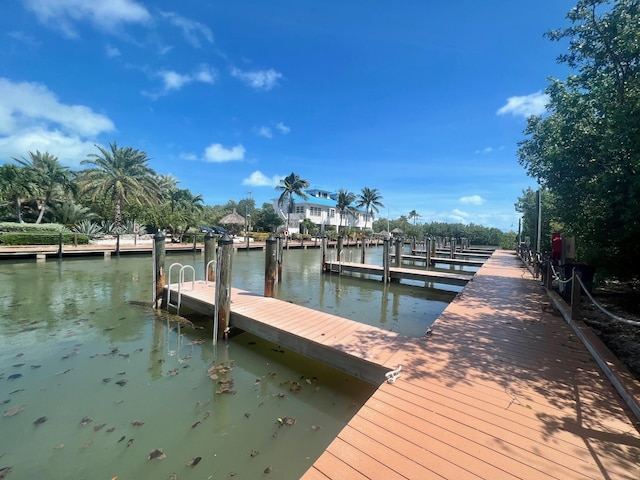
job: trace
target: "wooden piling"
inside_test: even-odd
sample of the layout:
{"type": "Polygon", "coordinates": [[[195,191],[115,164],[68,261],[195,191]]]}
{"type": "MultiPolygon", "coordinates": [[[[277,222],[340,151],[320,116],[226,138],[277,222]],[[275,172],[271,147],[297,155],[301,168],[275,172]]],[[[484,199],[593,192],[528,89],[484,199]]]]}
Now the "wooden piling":
{"type": "Polygon", "coordinates": [[[322,239],[321,248],[321,271],[325,272],[326,262],[326,256],[327,250],[328,240],[326,235],[323,235],[322,239]]]}
{"type": "Polygon", "coordinates": [[[402,239],[398,238],[395,243],[395,266],[397,267],[401,267],[402,263],[402,239]]]}
{"type": "Polygon", "coordinates": [[[383,281],[386,285],[389,281],[390,276],[389,272],[390,264],[389,266],[390,259],[389,252],[390,248],[389,243],[389,239],[385,237],[383,241],[383,281]]]}
{"type": "Polygon", "coordinates": [[[362,239],[362,244],[361,259],[361,263],[364,264],[366,263],[365,260],[366,253],[365,255],[366,247],[366,238],[364,233],[363,232],[362,239]]]}
{"type": "Polygon", "coordinates": [[[117,233],[116,236],[116,247],[115,252],[117,257],[121,256],[120,255],[120,233],[117,233]]]}
{"type": "Polygon", "coordinates": [[[215,254],[216,250],[216,237],[214,233],[210,230],[204,235],[204,256],[205,280],[211,282],[215,282],[215,262],[216,258],[215,254]]]}
{"type": "MultiPolygon", "coordinates": [[[[282,237],[278,235],[277,240],[277,261],[278,273],[277,277],[276,282],[282,282],[283,266],[284,242],[282,237]]],[[[288,235],[287,237],[287,247],[288,245],[288,235]]]]}
{"type": "Polygon", "coordinates": [[[264,292],[264,297],[274,297],[274,293],[276,280],[277,248],[277,240],[272,234],[266,239],[265,258],[265,269],[264,292]]]}
{"type": "Polygon", "coordinates": [[[59,239],[58,258],[60,258],[61,259],[63,255],[63,234],[61,231],[59,234],[59,239]]]}
{"type": "Polygon", "coordinates": [[[339,235],[337,239],[337,256],[336,261],[339,262],[341,261],[341,257],[343,250],[343,240],[344,240],[342,235],[339,235]]]}
{"type": "Polygon", "coordinates": [[[165,270],[165,237],[159,230],[154,236],[153,253],[154,285],[154,293],[153,304],[154,308],[162,308],[164,300],[164,291],[166,271],[165,270]]]}
{"type": "Polygon", "coordinates": [[[570,308],[571,319],[577,320],[580,313],[580,307],[581,287],[579,279],[581,278],[581,272],[574,267],[572,272],[571,305],[570,303],[571,309],[570,308]]]}
{"type": "Polygon", "coordinates": [[[230,311],[231,287],[232,257],[233,249],[233,240],[226,232],[219,241],[218,255],[220,255],[218,278],[219,282],[216,286],[215,293],[216,297],[215,302],[217,314],[217,319],[218,329],[217,333],[218,337],[224,336],[229,326],[230,311]]]}

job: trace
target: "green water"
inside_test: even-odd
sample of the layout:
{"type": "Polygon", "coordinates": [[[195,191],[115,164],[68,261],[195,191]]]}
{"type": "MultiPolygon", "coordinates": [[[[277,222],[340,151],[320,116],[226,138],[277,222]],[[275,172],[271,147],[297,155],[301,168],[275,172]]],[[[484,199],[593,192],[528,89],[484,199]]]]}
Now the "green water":
{"type": "MultiPolygon", "coordinates": [[[[180,478],[295,479],[302,475],[373,392],[376,387],[244,333],[212,346],[209,321],[194,319],[194,326],[176,321],[180,318],[150,309],[152,294],[150,257],[123,257],[109,259],[73,259],[0,263],[0,413],[23,409],[12,416],[0,416],[0,468],[12,467],[8,479],[112,479],[168,478],[174,473],[180,478]],[[206,374],[210,366],[225,367],[214,381],[206,374]],[[148,459],[153,449],[163,449],[166,459],[148,459]],[[186,463],[199,456],[199,463],[191,468],[186,463]],[[39,417],[47,417],[40,425],[33,424],[39,417]]],[[[393,285],[384,287],[378,282],[319,274],[319,251],[286,251],[284,278],[278,289],[278,297],[388,329],[420,335],[451,300],[453,293],[437,293],[416,285],[393,285]]],[[[262,293],[264,258],[262,252],[237,252],[233,258],[233,286],[262,293]]],[[[201,255],[167,256],[167,263],[193,264],[201,279],[204,267],[201,255]]]]}

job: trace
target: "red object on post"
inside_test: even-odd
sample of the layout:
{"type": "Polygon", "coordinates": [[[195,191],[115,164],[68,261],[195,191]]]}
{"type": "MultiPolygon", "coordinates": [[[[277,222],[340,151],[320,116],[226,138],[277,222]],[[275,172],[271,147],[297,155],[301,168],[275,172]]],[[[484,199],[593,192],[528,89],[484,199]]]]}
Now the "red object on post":
{"type": "Polygon", "coordinates": [[[560,260],[562,253],[562,238],[561,233],[555,231],[552,235],[552,260],[560,260]]]}

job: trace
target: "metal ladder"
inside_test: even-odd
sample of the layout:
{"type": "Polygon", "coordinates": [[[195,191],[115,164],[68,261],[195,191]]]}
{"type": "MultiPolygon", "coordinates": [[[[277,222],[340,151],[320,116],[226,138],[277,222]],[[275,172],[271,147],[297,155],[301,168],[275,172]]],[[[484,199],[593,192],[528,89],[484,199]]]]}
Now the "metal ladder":
{"type": "Polygon", "coordinates": [[[192,285],[191,289],[194,290],[195,288],[195,270],[193,266],[189,265],[183,265],[180,263],[174,263],[170,265],[168,272],[168,281],[167,304],[167,312],[171,306],[176,309],[176,315],[179,315],[181,303],[181,292],[183,287],[185,274],[185,270],[190,270],[192,273],[192,285]],[[171,272],[174,267],[180,267],[179,274],[177,296],[177,301],[175,304],[171,303],[171,272]]]}

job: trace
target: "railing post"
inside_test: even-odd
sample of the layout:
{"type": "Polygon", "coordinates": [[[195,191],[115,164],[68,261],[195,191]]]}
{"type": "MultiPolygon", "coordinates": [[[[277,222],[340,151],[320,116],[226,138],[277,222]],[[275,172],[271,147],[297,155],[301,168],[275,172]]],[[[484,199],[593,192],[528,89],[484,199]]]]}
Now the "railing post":
{"type": "Polygon", "coordinates": [[[266,239],[265,258],[265,269],[264,292],[264,297],[274,297],[274,290],[276,278],[277,248],[277,240],[272,234],[266,239]]]}
{"type": "Polygon", "coordinates": [[[211,282],[215,282],[215,263],[216,241],[216,237],[210,229],[204,236],[204,255],[205,281],[211,282]]]}
{"type": "Polygon", "coordinates": [[[390,247],[389,245],[390,241],[386,236],[383,240],[383,280],[384,284],[387,284],[389,280],[389,253],[390,247]]]}
{"type": "Polygon", "coordinates": [[[166,276],[165,267],[165,237],[159,230],[154,236],[153,253],[154,283],[154,295],[153,304],[154,308],[161,308],[164,300],[165,274],[166,276]]]}
{"type": "Polygon", "coordinates": [[[218,331],[213,333],[223,337],[229,326],[230,310],[231,276],[232,266],[233,240],[226,232],[219,241],[219,246],[220,264],[218,275],[219,281],[215,289],[216,298],[215,302],[217,314],[218,331]]]}
{"type": "Polygon", "coordinates": [[[571,318],[575,320],[578,318],[580,311],[580,305],[581,287],[579,279],[581,279],[581,272],[574,267],[572,273],[571,303],[571,318]]]}

